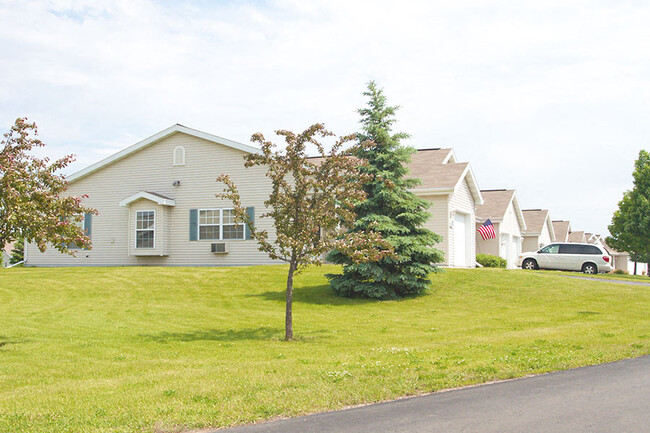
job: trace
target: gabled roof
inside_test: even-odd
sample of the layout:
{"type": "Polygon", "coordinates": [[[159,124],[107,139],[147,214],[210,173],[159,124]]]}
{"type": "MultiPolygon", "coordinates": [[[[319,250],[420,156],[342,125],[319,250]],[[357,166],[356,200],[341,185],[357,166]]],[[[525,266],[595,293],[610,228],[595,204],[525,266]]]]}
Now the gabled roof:
{"type": "MultiPolygon", "coordinates": [[[[413,156],[413,160],[409,165],[409,177],[421,179],[422,183],[411,190],[414,193],[419,195],[451,193],[463,180],[467,180],[469,188],[476,204],[483,204],[483,198],[470,165],[465,163],[425,164],[421,163],[420,156],[420,151],[413,156]]],[[[425,155],[424,159],[425,161],[429,158],[425,155]]]]}
{"type": "Polygon", "coordinates": [[[221,137],[207,133],[178,124],[176,124],[168,128],[155,134],[148,138],[126,148],[98,162],[67,177],[68,182],[73,182],[83,178],[90,174],[118,161],[138,151],[156,143],[176,133],[182,133],[209,141],[248,153],[261,153],[260,149],[221,137]]]}
{"type": "Polygon", "coordinates": [[[523,231],[523,234],[528,236],[541,235],[544,225],[546,225],[552,241],[555,241],[555,235],[553,225],[550,219],[549,210],[533,209],[529,209],[527,210],[521,210],[526,224],[526,230],[523,231]]]}
{"type": "Polygon", "coordinates": [[[410,168],[416,165],[435,165],[451,163],[456,163],[457,161],[453,149],[449,148],[434,148],[430,149],[418,149],[416,154],[413,156],[411,164],[408,164],[410,168]]]}
{"type": "Polygon", "coordinates": [[[527,226],[519,204],[515,190],[497,189],[499,190],[482,190],[481,193],[484,199],[484,204],[476,207],[476,215],[477,219],[483,221],[489,218],[493,222],[502,222],[507,210],[511,203],[513,204],[517,218],[519,222],[522,231],[526,230],[527,226]]]}
{"type": "Polygon", "coordinates": [[[556,220],[557,221],[552,221],[552,225],[555,233],[555,240],[559,242],[564,242],[568,241],[568,237],[571,232],[570,227],[570,221],[556,220]]]}
{"type": "Polygon", "coordinates": [[[568,242],[579,243],[584,243],[585,241],[585,235],[584,231],[574,231],[570,233],[568,238],[568,242]]]}
{"type": "Polygon", "coordinates": [[[132,203],[141,199],[146,199],[154,202],[160,205],[167,206],[175,206],[175,200],[157,193],[149,192],[145,191],[141,191],[121,201],[119,204],[121,207],[128,206],[132,203]]]}

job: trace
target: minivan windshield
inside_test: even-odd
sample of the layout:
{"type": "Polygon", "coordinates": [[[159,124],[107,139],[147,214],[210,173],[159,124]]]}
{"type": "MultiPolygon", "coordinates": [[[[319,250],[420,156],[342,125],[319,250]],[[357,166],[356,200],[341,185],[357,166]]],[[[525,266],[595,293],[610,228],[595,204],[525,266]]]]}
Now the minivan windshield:
{"type": "Polygon", "coordinates": [[[557,254],[559,249],[559,245],[557,244],[551,244],[553,245],[549,245],[543,248],[538,251],[540,253],[553,254],[557,254]]]}

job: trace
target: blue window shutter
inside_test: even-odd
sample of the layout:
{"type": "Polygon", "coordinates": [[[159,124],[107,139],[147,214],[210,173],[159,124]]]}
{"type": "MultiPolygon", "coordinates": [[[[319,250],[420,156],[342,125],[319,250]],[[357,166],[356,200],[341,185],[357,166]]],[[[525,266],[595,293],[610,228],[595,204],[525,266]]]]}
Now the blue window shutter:
{"type": "Polygon", "coordinates": [[[92,213],[85,213],[84,218],[84,231],[85,235],[91,238],[92,238],[92,213]]]}
{"type": "MultiPolygon", "coordinates": [[[[250,219],[253,223],[253,227],[254,227],[255,217],[255,208],[253,207],[246,207],[246,212],[250,219]]],[[[248,223],[245,228],[245,239],[251,239],[251,227],[248,226],[248,223]]]]}
{"type": "Polygon", "coordinates": [[[189,240],[191,241],[195,241],[197,240],[198,232],[198,209],[190,209],[189,233],[189,240]]]}
{"type": "MultiPolygon", "coordinates": [[[[92,213],[85,213],[84,216],[84,234],[90,238],[91,238],[92,241],[92,213]]],[[[87,247],[83,249],[88,249],[91,247],[87,247]]]]}

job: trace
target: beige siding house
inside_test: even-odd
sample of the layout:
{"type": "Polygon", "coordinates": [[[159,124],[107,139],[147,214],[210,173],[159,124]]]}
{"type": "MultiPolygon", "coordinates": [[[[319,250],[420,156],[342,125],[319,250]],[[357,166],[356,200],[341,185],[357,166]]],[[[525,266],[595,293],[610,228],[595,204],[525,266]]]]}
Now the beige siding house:
{"type": "Polygon", "coordinates": [[[480,234],[476,236],[477,253],[499,256],[507,260],[507,267],[511,269],[515,268],[518,257],[522,251],[522,235],[526,225],[515,190],[497,189],[499,190],[482,190],[481,193],[485,203],[476,207],[476,230],[488,219],[493,223],[496,239],[483,239],[480,234]]]}
{"type": "MultiPolygon", "coordinates": [[[[222,187],[215,180],[220,173],[228,173],[240,190],[242,202],[252,216],[259,215],[271,189],[263,167],[244,168],[243,156],[259,149],[179,125],[175,125],[87,168],[68,177],[70,195],[89,194],[84,204],[100,211],[96,216],[87,215],[84,225],[91,237],[93,246],[91,250],[78,250],[75,257],[62,254],[50,248],[43,254],[33,245],[26,245],[26,266],[91,266],[158,265],[217,266],[273,263],[267,255],[258,251],[256,242],[250,239],[247,228],[233,223],[230,202],[214,198],[222,187]]],[[[271,229],[270,219],[255,219],[262,229],[271,229]]]]}
{"type": "Polygon", "coordinates": [[[555,235],[555,242],[568,242],[569,235],[571,231],[570,221],[559,220],[555,220],[557,221],[552,221],[553,228],[555,235]]]}
{"type": "Polygon", "coordinates": [[[585,232],[583,231],[573,231],[569,234],[568,238],[568,242],[577,243],[586,243],[586,239],[585,232]]]}
{"type": "Polygon", "coordinates": [[[430,202],[431,217],[425,225],[429,229],[442,236],[444,240],[436,247],[445,253],[445,261],[442,265],[453,267],[475,267],[476,259],[476,234],[474,227],[476,205],[483,203],[483,198],[469,163],[457,163],[452,149],[429,149],[419,151],[413,155],[412,161],[409,166],[410,176],[421,179],[422,183],[412,190],[416,195],[430,202]]]}
{"type": "Polygon", "coordinates": [[[534,209],[522,211],[526,225],[526,228],[523,232],[523,252],[536,251],[546,245],[556,241],[553,225],[548,210],[534,209]]]}

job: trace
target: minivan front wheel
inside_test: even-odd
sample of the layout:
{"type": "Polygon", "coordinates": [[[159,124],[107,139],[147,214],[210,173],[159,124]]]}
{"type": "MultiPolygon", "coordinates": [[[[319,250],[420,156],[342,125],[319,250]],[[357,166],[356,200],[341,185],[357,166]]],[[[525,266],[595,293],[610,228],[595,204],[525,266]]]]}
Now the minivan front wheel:
{"type": "Polygon", "coordinates": [[[522,267],[523,269],[530,270],[534,270],[538,269],[538,267],[536,261],[532,259],[527,259],[523,261],[522,267]]]}
{"type": "Polygon", "coordinates": [[[592,263],[585,263],[582,267],[582,272],[586,274],[596,274],[598,273],[598,269],[596,265],[592,263]]]}

